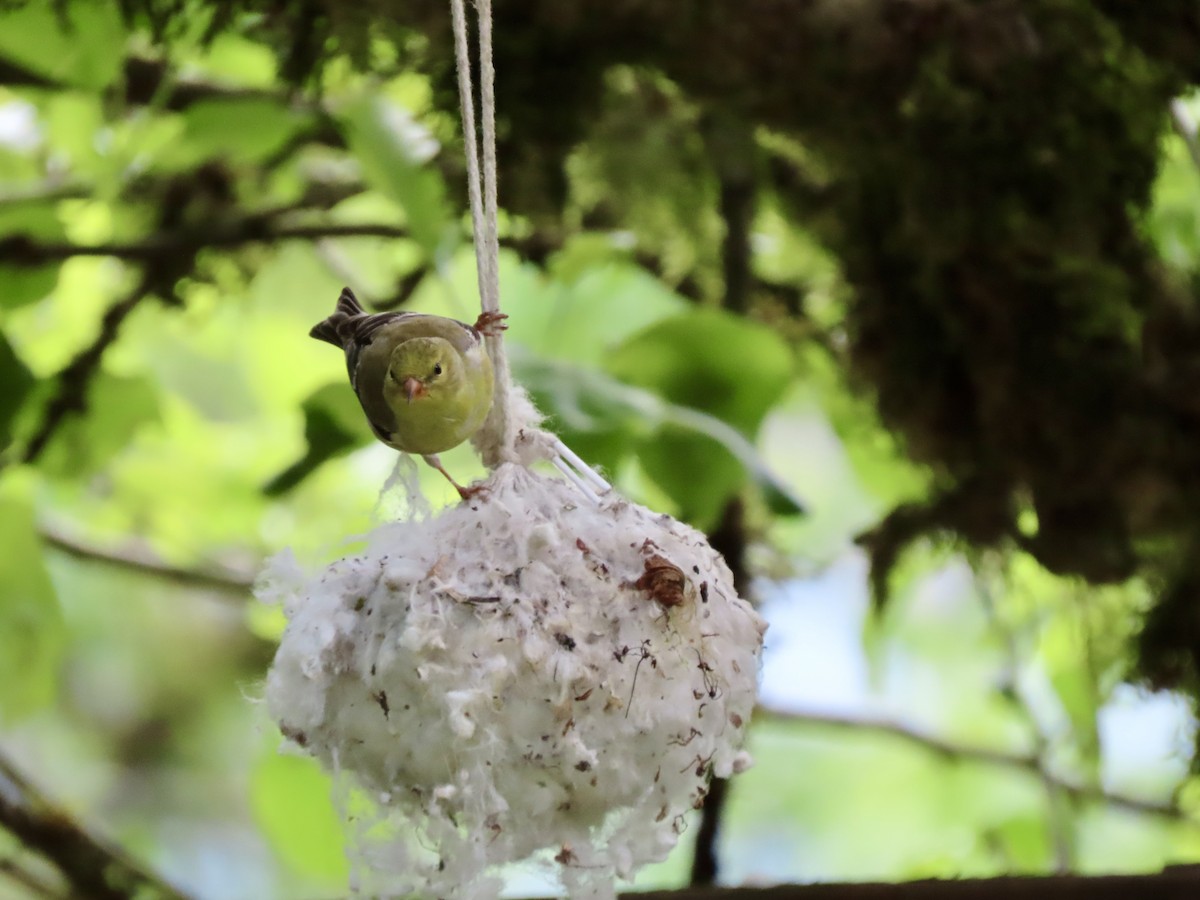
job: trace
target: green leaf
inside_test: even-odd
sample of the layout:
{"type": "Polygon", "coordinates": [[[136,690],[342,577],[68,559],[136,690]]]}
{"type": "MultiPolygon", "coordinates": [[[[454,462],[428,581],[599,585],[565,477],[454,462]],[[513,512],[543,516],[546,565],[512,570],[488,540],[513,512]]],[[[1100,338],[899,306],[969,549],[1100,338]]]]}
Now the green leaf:
{"type": "Polygon", "coordinates": [[[0,392],[0,449],[6,447],[12,439],[14,419],[35,382],[32,374],[17,355],[5,336],[0,332],[0,384],[3,388],[0,392]]]}
{"type": "Polygon", "coordinates": [[[1050,681],[1071,723],[1073,741],[1082,757],[1077,761],[1091,773],[1095,773],[1099,765],[1099,742],[1097,720],[1097,687],[1093,682],[1086,668],[1086,661],[1081,655],[1072,661],[1047,659],[1050,669],[1050,681]]]}
{"type": "Polygon", "coordinates": [[[41,105],[41,119],[48,145],[52,147],[56,158],[76,177],[92,177],[103,170],[103,158],[111,153],[110,137],[104,142],[97,138],[106,126],[103,96],[78,92],[61,92],[47,95],[41,105]]]}
{"type": "MultiPolygon", "coordinates": [[[[573,273],[569,281],[549,277],[528,265],[502,270],[502,280],[506,287],[505,309],[511,316],[511,337],[545,357],[568,360],[577,364],[599,364],[612,349],[655,323],[687,311],[690,305],[631,261],[618,259],[573,273]]],[[[570,252],[573,240],[564,252],[570,252]]]]}
{"type": "Polygon", "coordinates": [[[638,445],[637,454],[643,469],[679,507],[679,516],[705,531],[715,525],[724,506],[745,482],[744,472],[733,457],[716,442],[675,428],[667,428],[657,436],[638,445]]]}
{"type": "Polygon", "coordinates": [[[10,4],[0,16],[0,56],[44,77],[96,92],[102,91],[116,78],[121,68],[125,35],[117,5],[106,3],[25,3],[14,9],[10,4]]]}
{"type": "Polygon", "coordinates": [[[58,264],[31,267],[0,264],[0,284],[4,285],[0,293],[0,309],[14,309],[35,303],[49,295],[56,285],[59,269],[58,264]]]}
{"type": "Polygon", "coordinates": [[[1158,174],[1154,187],[1153,200],[1147,219],[1148,230],[1165,259],[1183,271],[1193,268],[1200,253],[1200,212],[1196,206],[1197,172],[1184,140],[1176,135],[1169,135],[1164,138],[1158,174]]]}
{"type": "Polygon", "coordinates": [[[0,203],[0,233],[7,235],[18,234],[48,240],[61,240],[66,237],[57,208],[57,201],[44,199],[39,197],[18,197],[0,203]]]}
{"type": "Polygon", "coordinates": [[[622,383],[601,372],[568,363],[535,358],[514,348],[511,357],[520,382],[533,393],[540,405],[554,416],[554,428],[571,448],[599,466],[615,471],[622,458],[636,447],[643,464],[656,465],[677,452],[701,458],[692,460],[717,485],[713,490],[695,485],[696,472],[685,461],[659,467],[656,475],[679,487],[679,493],[694,498],[698,489],[711,497],[702,510],[714,515],[724,497],[748,478],[761,487],[773,509],[782,514],[803,512],[804,505],[794,492],[771,472],[751,442],[739,431],[713,415],[668,402],[655,393],[622,383]]]}
{"type": "Polygon", "coordinates": [[[1041,810],[1012,817],[998,824],[988,835],[1003,854],[1007,867],[1017,871],[1035,871],[1044,869],[1053,864],[1052,851],[1053,843],[1045,814],[1041,810]]]}
{"type": "MultiPolygon", "coordinates": [[[[0,264],[0,309],[16,309],[41,300],[54,290],[60,266],[56,263],[31,265],[20,262],[19,245],[8,261],[0,264]]],[[[63,240],[66,236],[54,201],[26,198],[0,203],[0,234],[53,242],[63,240]]]]}
{"type": "Polygon", "coordinates": [[[278,63],[270,47],[237,33],[226,32],[217,36],[206,50],[205,70],[223,83],[269,88],[276,86],[278,63]]]}
{"type": "Polygon", "coordinates": [[[284,146],[308,118],[287,107],[282,101],[261,97],[231,97],[208,99],[191,104],[184,112],[186,150],[194,154],[197,161],[215,157],[225,157],[238,162],[254,162],[264,159],[284,146]]]}
{"type": "Polygon", "coordinates": [[[312,759],[273,753],[264,756],[255,768],[252,778],[251,799],[257,821],[276,852],[300,875],[332,885],[343,883],[348,875],[342,827],[332,802],[330,779],[312,759]]]}
{"type": "Polygon", "coordinates": [[[270,480],[262,489],[267,496],[277,496],[293,488],[325,462],[371,441],[372,437],[362,410],[347,382],[336,382],[324,386],[308,397],[303,404],[307,448],[304,456],[270,480]]]}
{"type": "Polygon", "coordinates": [[[754,434],[770,407],[782,397],[794,373],[794,361],[788,345],[771,329],[722,311],[700,310],[659,322],[631,338],[608,355],[605,368],[622,381],[652,390],[674,404],[710,413],[748,434],[754,434]]]}
{"type": "MultiPolygon", "coordinates": [[[[626,262],[629,254],[628,241],[615,234],[590,231],[579,234],[571,235],[560,249],[549,258],[546,267],[547,274],[567,285],[589,277],[613,264],[626,262]]],[[[661,287],[661,283],[655,279],[655,284],[661,287]]],[[[646,271],[638,269],[644,276],[646,271]]]]}
{"type": "Polygon", "coordinates": [[[5,549],[0,555],[0,722],[10,722],[43,708],[53,701],[57,690],[57,677],[65,643],[64,624],[36,531],[32,498],[34,482],[30,471],[10,470],[0,481],[0,545],[5,549]]]}
{"type": "Polygon", "coordinates": [[[128,446],[141,427],[159,418],[159,393],[151,380],[141,377],[122,377],[101,373],[94,377],[87,391],[87,405],[83,413],[69,412],[37,465],[46,473],[63,477],[76,477],[97,471],[128,446]]]}
{"type": "MultiPolygon", "coordinates": [[[[754,435],[770,407],[779,400],[790,383],[794,368],[791,350],[772,330],[721,311],[697,311],[662,321],[632,337],[608,356],[606,368],[618,378],[661,395],[675,410],[671,420],[657,435],[638,444],[638,455],[643,468],[678,505],[682,515],[701,527],[712,524],[731,495],[745,483],[747,473],[755,475],[765,470],[751,451],[756,463],[747,466],[745,452],[730,452],[735,444],[749,445],[746,435],[754,435]],[[705,433],[687,421],[687,411],[704,414],[724,424],[737,438],[717,437],[710,426],[705,433]]],[[[775,479],[756,479],[773,487],[767,496],[774,509],[797,512],[800,504],[790,501],[775,479]]]]}
{"type": "Polygon", "coordinates": [[[446,200],[446,189],[440,173],[427,164],[439,147],[433,137],[402,108],[379,96],[357,102],[346,110],[345,122],[349,146],[361,164],[365,178],[371,186],[400,205],[404,211],[410,233],[431,260],[447,258],[456,239],[456,228],[446,200]]]}
{"type": "MultiPolygon", "coordinates": [[[[57,208],[57,202],[36,197],[17,197],[0,203],[0,234],[50,242],[65,240],[65,232],[57,208]]],[[[0,263],[0,309],[16,309],[36,302],[48,296],[55,288],[60,268],[59,263],[43,264],[27,264],[20,262],[19,244],[8,261],[0,263]]]]}

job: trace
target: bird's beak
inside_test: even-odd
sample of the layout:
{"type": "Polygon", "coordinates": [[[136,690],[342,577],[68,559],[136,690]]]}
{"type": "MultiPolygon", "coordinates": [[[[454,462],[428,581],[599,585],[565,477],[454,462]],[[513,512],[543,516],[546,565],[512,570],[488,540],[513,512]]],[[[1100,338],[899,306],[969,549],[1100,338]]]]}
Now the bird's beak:
{"type": "Polygon", "coordinates": [[[410,376],[404,380],[403,384],[409,404],[415,399],[423,396],[426,392],[425,386],[421,381],[414,377],[410,376]]]}

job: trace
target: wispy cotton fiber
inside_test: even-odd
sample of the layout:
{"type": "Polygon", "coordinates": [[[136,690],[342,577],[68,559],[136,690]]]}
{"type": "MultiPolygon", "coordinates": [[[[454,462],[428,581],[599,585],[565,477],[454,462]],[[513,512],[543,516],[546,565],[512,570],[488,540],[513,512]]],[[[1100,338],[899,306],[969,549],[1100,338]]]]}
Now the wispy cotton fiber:
{"type": "Polygon", "coordinates": [[[598,508],[565,482],[509,463],[492,472],[485,493],[425,521],[385,524],[369,535],[367,549],[310,577],[286,553],[272,561],[260,582],[258,597],[283,604],[289,623],[267,680],[266,703],[286,736],[333,771],[349,772],[394,822],[389,891],[439,897],[494,897],[493,867],[545,851],[573,896],[611,896],[613,874],[629,878],[641,865],[663,859],[679,838],[686,812],[701,803],[712,776],[726,777],[746,766],[742,737],[754,705],[764,622],[735,592],[728,567],[698,531],[610,494],[598,508]]]}

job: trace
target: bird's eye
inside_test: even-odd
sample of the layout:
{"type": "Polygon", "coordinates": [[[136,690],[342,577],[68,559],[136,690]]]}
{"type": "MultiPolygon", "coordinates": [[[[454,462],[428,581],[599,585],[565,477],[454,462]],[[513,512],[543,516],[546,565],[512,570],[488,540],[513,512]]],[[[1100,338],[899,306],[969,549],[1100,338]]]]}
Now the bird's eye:
{"type": "Polygon", "coordinates": [[[442,374],[442,366],[439,364],[435,364],[433,371],[434,376],[438,376],[438,375],[442,374]]]}

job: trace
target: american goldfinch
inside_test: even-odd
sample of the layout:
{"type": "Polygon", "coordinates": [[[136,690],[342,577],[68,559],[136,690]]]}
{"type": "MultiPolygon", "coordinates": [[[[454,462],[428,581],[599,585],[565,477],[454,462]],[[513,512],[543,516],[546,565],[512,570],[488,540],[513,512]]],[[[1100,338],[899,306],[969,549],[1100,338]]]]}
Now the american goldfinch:
{"type": "Polygon", "coordinates": [[[419,454],[446,477],[464,499],[476,492],[458,485],[441,464],[437,454],[460,444],[478,431],[489,414],[493,397],[493,368],[482,337],[506,329],[503,313],[483,313],[473,326],[446,317],[410,312],[367,313],[349,288],[343,288],[333,314],[312,328],[310,336],[344,349],[351,385],[376,436],[385,444],[400,451],[419,454]]]}

